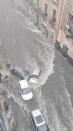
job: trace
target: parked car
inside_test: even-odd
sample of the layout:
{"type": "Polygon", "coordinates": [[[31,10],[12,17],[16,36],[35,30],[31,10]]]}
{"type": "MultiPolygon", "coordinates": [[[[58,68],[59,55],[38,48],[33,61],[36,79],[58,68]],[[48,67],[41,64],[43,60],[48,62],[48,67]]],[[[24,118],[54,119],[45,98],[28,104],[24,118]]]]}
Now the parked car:
{"type": "Polygon", "coordinates": [[[36,130],[37,131],[49,131],[49,129],[45,120],[42,114],[39,109],[35,109],[37,110],[32,111],[31,115],[32,117],[33,124],[36,130]]]}
{"type": "Polygon", "coordinates": [[[12,75],[14,75],[18,77],[19,79],[24,80],[26,75],[27,75],[27,71],[26,71],[18,66],[14,67],[11,71],[12,75]]]}
{"type": "Polygon", "coordinates": [[[29,88],[27,80],[26,79],[24,80],[19,81],[20,89],[21,95],[23,100],[27,101],[32,99],[33,98],[33,94],[30,88],[29,88]]]}
{"type": "Polygon", "coordinates": [[[0,117],[0,131],[5,131],[5,129],[2,121],[0,117]]]}

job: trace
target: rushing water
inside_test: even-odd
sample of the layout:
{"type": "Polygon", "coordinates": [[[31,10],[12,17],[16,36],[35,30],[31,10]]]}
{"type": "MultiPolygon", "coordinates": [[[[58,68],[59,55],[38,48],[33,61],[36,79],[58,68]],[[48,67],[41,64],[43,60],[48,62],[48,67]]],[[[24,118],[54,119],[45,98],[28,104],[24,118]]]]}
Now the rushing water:
{"type": "Polygon", "coordinates": [[[70,96],[67,90],[66,89],[63,69],[62,67],[58,65],[58,66],[53,62],[55,61],[54,46],[50,44],[52,43],[45,42],[45,38],[42,40],[39,39],[39,36],[43,34],[32,24],[31,25],[29,19],[26,19],[25,23],[20,21],[19,20],[17,14],[12,13],[13,9],[11,7],[9,0],[5,3],[6,2],[0,0],[2,7],[3,5],[3,10],[1,7],[0,10],[4,11],[3,14],[3,18],[1,13],[0,12],[1,23],[2,25],[0,33],[0,48],[1,52],[0,57],[0,62],[3,62],[4,65],[9,59],[12,64],[16,64],[19,63],[20,66],[22,62],[26,61],[23,67],[25,66],[31,71],[38,67],[41,72],[37,84],[31,85],[34,91],[34,99],[32,104],[32,102],[26,103],[22,101],[20,94],[19,96],[19,91],[15,82],[11,81],[9,82],[11,83],[5,83],[5,86],[0,86],[1,91],[2,90],[6,90],[7,94],[5,97],[8,99],[10,107],[8,113],[5,112],[3,101],[1,101],[1,104],[3,109],[3,113],[5,121],[5,124],[8,131],[11,131],[14,125],[14,131],[24,131],[24,130],[28,131],[32,130],[33,131],[31,124],[29,117],[30,112],[35,108],[34,106],[41,109],[49,126],[51,131],[68,131],[69,128],[73,126],[72,106],[71,103],[70,96]],[[28,39],[22,39],[24,38],[17,35],[20,35],[20,29],[23,28],[21,31],[25,32],[25,34],[23,33],[21,32],[23,37],[24,35],[26,36],[24,37],[30,36],[30,34],[32,34],[32,38],[28,39]],[[7,36],[6,32],[9,31],[8,36],[7,36]],[[25,53],[21,53],[21,56],[19,50],[25,53]],[[19,42],[19,38],[23,40],[19,42]],[[46,83],[48,87],[45,87],[45,83],[46,83]],[[13,24],[12,21],[17,21],[13,24]],[[6,44],[9,44],[9,49],[6,44]],[[17,49],[17,53],[15,49],[15,47],[17,49]],[[6,23],[2,23],[2,21],[5,22],[6,23]],[[19,30],[15,30],[13,29],[19,29],[19,30]],[[31,46],[28,45],[31,43],[31,46]],[[8,55],[6,57],[5,53],[6,54],[8,55]],[[23,47],[23,51],[21,50],[23,47]],[[19,59],[17,59],[18,57],[19,55],[19,59]],[[17,26],[17,28],[14,27],[17,26]],[[25,43],[22,42],[25,41],[25,43]],[[11,46],[10,43],[10,41],[11,42],[11,46]],[[12,29],[11,27],[12,24],[12,29]],[[10,37],[11,39],[8,38],[10,37]],[[48,78],[48,83],[47,81],[48,78]],[[37,103],[39,104],[34,104],[37,103]]]}

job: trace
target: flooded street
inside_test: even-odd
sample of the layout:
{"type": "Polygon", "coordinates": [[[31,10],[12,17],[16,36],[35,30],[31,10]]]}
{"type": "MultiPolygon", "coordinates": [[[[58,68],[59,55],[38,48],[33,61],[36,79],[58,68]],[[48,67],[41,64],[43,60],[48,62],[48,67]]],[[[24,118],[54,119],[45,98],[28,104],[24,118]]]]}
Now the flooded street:
{"type": "Polygon", "coordinates": [[[33,90],[34,95],[33,100],[31,100],[27,102],[23,101],[21,97],[19,85],[19,79],[18,79],[11,74],[10,75],[9,81],[5,81],[5,82],[0,84],[0,103],[3,120],[3,122],[5,126],[5,131],[34,131],[31,118],[31,111],[32,111],[36,109],[40,109],[44,116],[49,127],[50,131],[73,131],[73,109],[71,101],[73,98],[71,99],[72,96],[71,93],[73,91],[72,87],[73,83],[72,77],[71,75],[68,79],[68,74],[73,74],[73,68],[66,60],[64,61],[65,58],[56,50],[55,50],[53,44],[46,41],[45,43],[45,39],[44,37],[41,41],[42,36],[42,32],[35,26],[30,22],[29,18],[25,15],[21,14],[17,9],[16,6],[13,5],[10,0],[6,0],[6,3],[4,0],[0,1],[0,63],[4,65],[5,65],[9,63],[14,66],[19,66],[24,69],[28,70],[28,72],[32,73],[37,67],[40,71],[40,74],[38,80],[38,82],[34,84],[29,84],[31,89],[33,90]],[[71,69],[70,71],[68,67],[72,68],[71,69]],[[70,84],[68,81],[70,78],[70,84]],[[64,66],[67,65],[68,63],[68,66],[64,66]],[[62,61],[59,60],[61,59],[62,61]]]}

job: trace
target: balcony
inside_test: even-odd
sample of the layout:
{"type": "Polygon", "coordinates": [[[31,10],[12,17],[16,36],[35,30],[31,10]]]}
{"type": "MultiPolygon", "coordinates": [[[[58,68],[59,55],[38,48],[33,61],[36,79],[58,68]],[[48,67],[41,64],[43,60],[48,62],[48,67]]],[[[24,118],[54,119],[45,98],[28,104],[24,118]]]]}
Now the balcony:
{"type": "Polygon", "coordinates": [[[70,31],[69,33],[70,28],[69,25],[65,25],[64,29],[64,33],[69,36],[70,36],[70,31]]]}
{"type": "Polygon", "coordinates": [[[49,18],[49,23],[50,23],[52,28],[55,29],[56,22],[56,18],[52,17],[49,18]]]}
{"type": "Polygon", "coordinates": [[[69,39],[70,37],[73,41],[73,31],[72,27],[68,26],[70,25],[65,25],[64,30],[64,32],[69,39]]]}

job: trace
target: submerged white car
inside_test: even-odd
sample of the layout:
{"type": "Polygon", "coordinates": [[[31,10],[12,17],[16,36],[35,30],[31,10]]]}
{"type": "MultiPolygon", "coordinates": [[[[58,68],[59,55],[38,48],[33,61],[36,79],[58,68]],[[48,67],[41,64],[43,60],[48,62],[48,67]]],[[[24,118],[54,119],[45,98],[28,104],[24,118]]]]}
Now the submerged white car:
{"type": "Polygon", "coordinates": [[[36,131],[49,131],[49,129],[45,120],[42,114],[39,109],[37,109],[31,112],[31,113],[33,124],[35,128],[36,131]]]}
{"type": "Polygon", "coordinates": [[[33,98],[33,94],[30,88],[29,88],[27,80],[26,79],[24,80],[19,81],[20,88],[21,92],[22,99],[26,101],[31,100],[33,98]]]}

